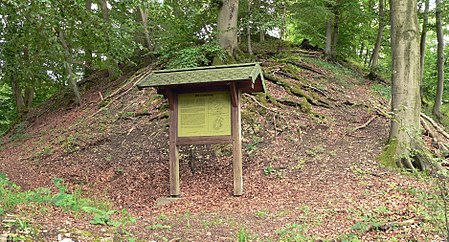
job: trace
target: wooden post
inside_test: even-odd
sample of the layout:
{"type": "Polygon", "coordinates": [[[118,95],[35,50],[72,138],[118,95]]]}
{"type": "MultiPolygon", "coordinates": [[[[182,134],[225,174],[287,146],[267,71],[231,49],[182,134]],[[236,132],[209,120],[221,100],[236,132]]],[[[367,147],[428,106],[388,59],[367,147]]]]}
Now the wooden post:
{"type": "Polygon", "coordinates": [[[169,117],[170,121],[169,126],[169,161],[170,167],[169,165],[170,173],[170,196],[175,197],[179,197],[180,193],[179,176],[179,156],[178,152],[179,152],[177,144],[178,120],[178,110],[177,95],[172,92],[173,91],[169,89],[166,91],[169,103],[169,117]]]}
{"type": "Polygon", "coordinates": [[[231,121],[232,129],[233,151],[233,166],[234,188],[234,196],[241,196],[243,193],[242,163],[242,145],[241,125],[240,104],[241,90],[237,89],[235,83],[232,83],[230,92],[231,96],[231,121]]]}

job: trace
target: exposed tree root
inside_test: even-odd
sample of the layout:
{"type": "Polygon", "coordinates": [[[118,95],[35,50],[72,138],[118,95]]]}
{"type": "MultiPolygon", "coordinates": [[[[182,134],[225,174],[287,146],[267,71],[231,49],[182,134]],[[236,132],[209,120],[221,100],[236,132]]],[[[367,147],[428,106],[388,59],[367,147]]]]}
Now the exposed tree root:
{"type": "Polygon", "coordinates": [[[321,72],[316,70],[311,67],[308,66],[301,63],[290,61],[286,62],[288,63],[298,67],[315,73],[320,75],[324,75],[325,74],[321,72]]]}
{"type": "MultiPolygon", "coordinates": [[[[273,75],[265,74],[265,79],[266,79],[277,85],[278,85],[282,86],[285,90],[291,94],[296,96],[305,98],[310,104],[327,108],[331,108],[331,107],[330,103],[320,98],[312,93],[305,93],[308,91],[303,90],[303,86],[299,83],[290,83],[281,79],[281,78],[277,77],[273,75]]],[[[282,72],[276,72],[287,77],[293,79],[297,80],[297,79],[290,75],[286,73],[282,72]]]]}

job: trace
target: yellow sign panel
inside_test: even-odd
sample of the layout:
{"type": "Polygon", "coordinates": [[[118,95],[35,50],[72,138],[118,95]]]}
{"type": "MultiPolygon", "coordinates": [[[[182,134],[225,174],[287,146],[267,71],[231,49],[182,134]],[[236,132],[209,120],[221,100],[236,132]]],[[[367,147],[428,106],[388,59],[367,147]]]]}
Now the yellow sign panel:
{"type": "Polygon", "coordinates": [[[216,136],[224,136],[231,135],[231,104],[229,92],[204,92],[200,93],[196,93],[178,94],[178,136],[181,137],[216,136]]]}

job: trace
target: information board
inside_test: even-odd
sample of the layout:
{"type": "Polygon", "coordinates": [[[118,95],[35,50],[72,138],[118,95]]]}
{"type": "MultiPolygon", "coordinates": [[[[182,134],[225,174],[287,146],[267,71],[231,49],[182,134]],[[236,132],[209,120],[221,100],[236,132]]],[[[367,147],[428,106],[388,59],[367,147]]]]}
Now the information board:
{"type": "Polygon", "coordinates": [[[194,93],[178,94],[178,137],[218,136],[224,136],[231,135],[231,101],[229,92],[203,92],[199,93],[194,93]]]}

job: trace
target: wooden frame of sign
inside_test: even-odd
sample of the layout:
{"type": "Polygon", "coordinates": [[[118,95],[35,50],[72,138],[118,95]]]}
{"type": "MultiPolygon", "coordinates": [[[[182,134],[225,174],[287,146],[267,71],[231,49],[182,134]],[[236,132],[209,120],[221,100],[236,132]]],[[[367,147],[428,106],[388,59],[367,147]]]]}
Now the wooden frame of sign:
{"type": "Polygon", "coordinates": [[[247,64],[233,65],[174,70],[158,71],[151,74],[138,84],[138,88],[156,87],[160,93],[167,97],[169,105],[169,164],[170,196],[177,198],[180,194],[179,157],[179,145],[221,144],[232,143],[234,195],[239,196],[243,194],[241,114],[241,92],[265,91],[263,76],[259,63],[249,63],[247,64]],[[186,80],[190,78],[196,78],[196,80],[186,80]]]}

